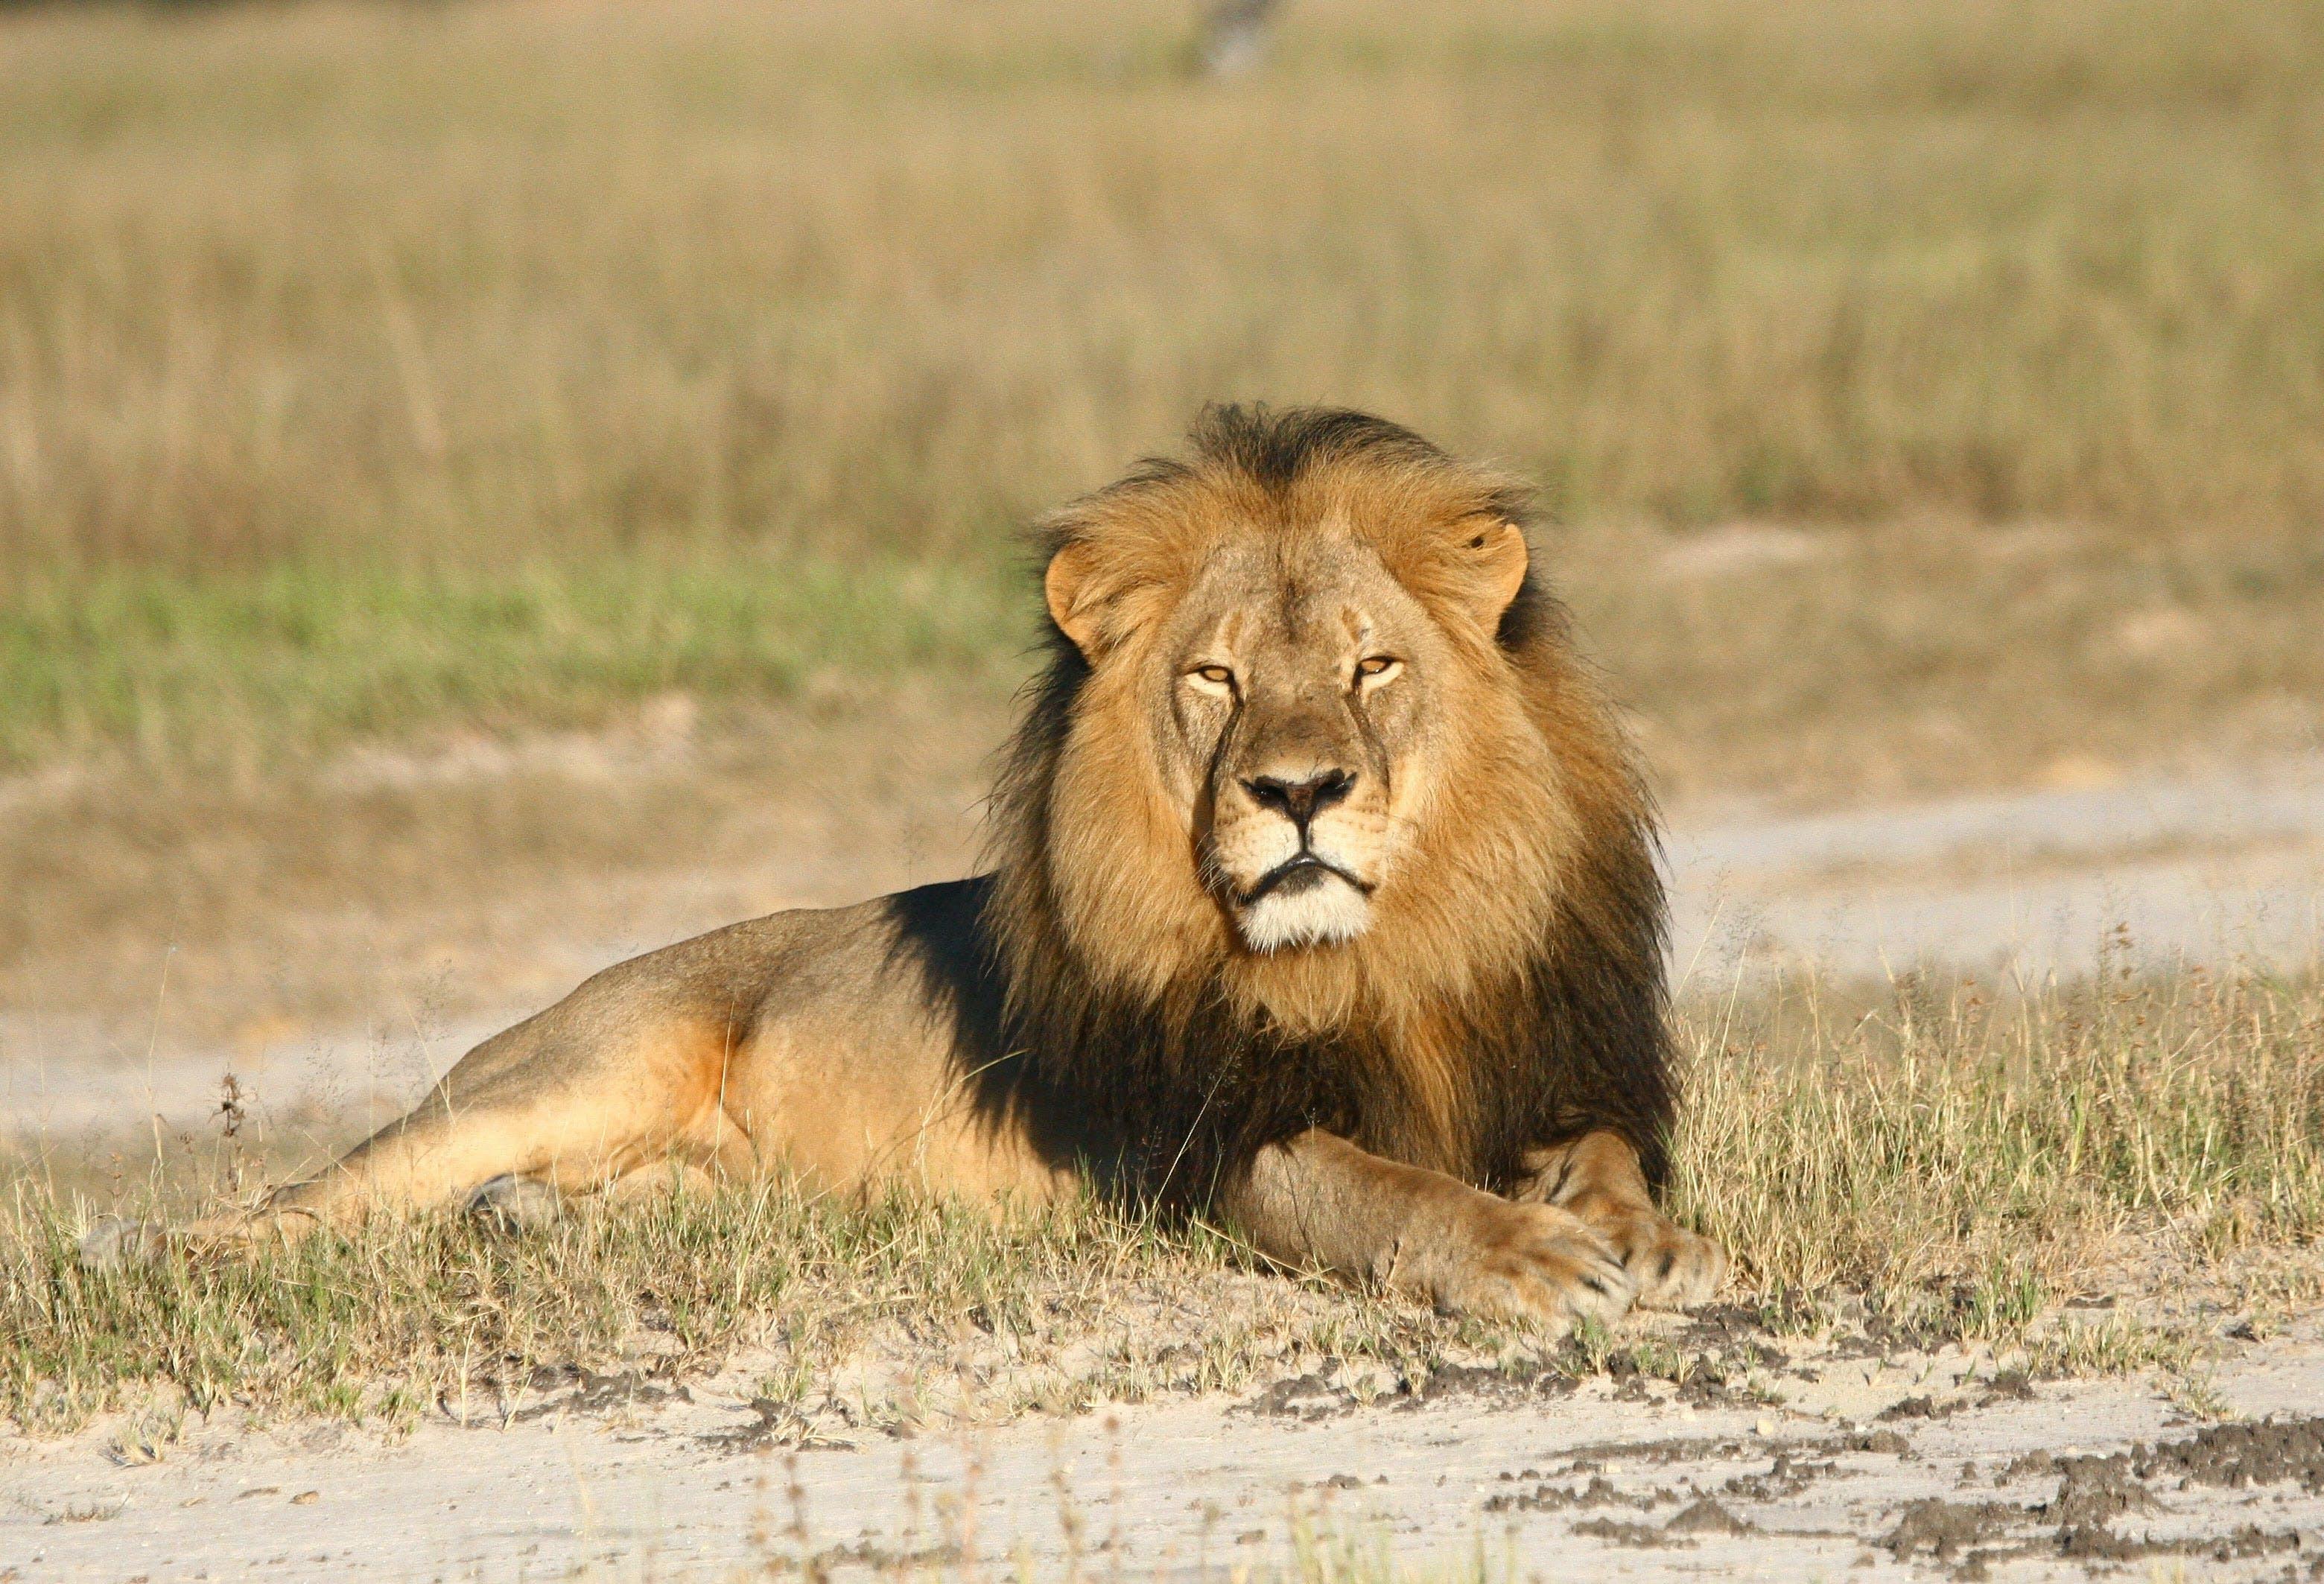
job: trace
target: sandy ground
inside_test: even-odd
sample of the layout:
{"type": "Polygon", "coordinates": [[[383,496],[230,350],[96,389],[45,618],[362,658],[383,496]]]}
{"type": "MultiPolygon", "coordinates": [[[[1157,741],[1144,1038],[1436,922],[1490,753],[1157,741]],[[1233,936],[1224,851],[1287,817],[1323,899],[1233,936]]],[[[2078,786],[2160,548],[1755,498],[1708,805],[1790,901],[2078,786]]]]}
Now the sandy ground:
{"type": "Polygon", "coordinates": [[[1288,1559],[1301,1533],[1335,1537],[1415,1565],[1456,1563],[1482,1552],[1517,1577],[2084,1577],[2095,1572],[2260,1579],[2324,1577],[2324,1342],[2312,1333],[2236,1346],[2214,1384],[2239,1421],[2196,1421],[2135,1381],[2028,1384],[1974,1353],[1887,1354],[1864,1345],[1757,1349],[1757,1399],[1726,1388],[1448,1372],[1360,1406],[1344,1381],[1300,1376],[1235,1402],[1177,1402],[965,1433],[849,1437],[796,1454],[759,1444],[759,1418],[733,1376],[694,1386],[684,1400],[640,1401],[634,1383],[597,1378],[429,1423],[392,1442],[337,1426],[252,1432],[226,1421],[193,1427],[159,1459],[102,1437],[15,1454],[0,1469],[0,1578],[82,1579],[713,1577],[803,1557],[861,1576],[906,1559],[1008,1577],[1028,1559],[1038,1575],[1175,1576],[1288,1559]]]}
{"type": "MultiPolygon", "coordinates": [[[[554,1380],[512,1403],[455,1404],[395,1441],[334,1425],[252,1426],[193,1417],[175,1441],[111,1423],[61,1443],[0,1442],[0,1579],[278,1577],[669,1577],[812,1556],[836,1569],[921,1561],[1003,1572],[1020,1552],[1057,1571],[1184,1572],[1287,1557],[1296,1530],[1343,1533],[1415,1562],[1504,1557],[1517,1576],[2026,1577],[2127,1570],[2233,1578],[2324,1578],[2324,1331],[2313,1321],[2262,1340],[2225,1313],[2202,1318],[2221,1352],[2209,1386],[2242,1423],[2190,1417],[2157,1380],[2023,1383],[1977,1355],[1888,1352],[1863,1340],[1794,1349],[1715,1315],[1683,1322],[1697,1346],[1732,1337],[1741,1368],[1722,1386],[1444,1375],[1426,1383],[1295,1377],[1239,1400],[1184,1400],[900,1441],[833,1422],[826,1444],[792,1455],[763,1444],[746,1359],[678,1395],[638,1380],[554,1380]]],[[[2080,971],[2116,926],[2144,952],[2314,962],[2324,882],[2324,765],[2297,762],[2206,780],[2133,782],[1793,819],[1681,811],[1670,843],[1679,974],[1698,986],[1788,962],[1875,974],[1931,961],[2025,977],[2080,971]]],[[[198,1121],[231,1069],[279,1127],[337,1130],[379,1117],[531,999],[439,1018],[405,1004],[363,1023],[223,1046],[155,1036],[144,1053],[83,1036],[51,1008],[0,1027],[0,1102],[13,1128],[52,1142],[158,1116],[169,1127],[198,1121]]],[[[550,985],[722,917],[927,877],[968,851],[956,824],[859,864],[829,835],[746,862],[629,872],[594,889],[589,910],[508,903],[494,929],[526,926],[503,983],[550,985]]]]}
{"type": "Polygon", "coordinates": [[[2086,972],[2111,931],[2141,953],[2297,965],[2317,961],[2324,916],[2324,762],[2287,761],[2244,773],[1965,797],[1919,806],[1790,818],[1677,824],[1668,842],[1674,895],[1675,960],[1682,972],[1721,982],[1738,965],[1781,961],[1812,963],[1834,975],[1880,975],[1929,963],[2025,978],[2086,972]]]}

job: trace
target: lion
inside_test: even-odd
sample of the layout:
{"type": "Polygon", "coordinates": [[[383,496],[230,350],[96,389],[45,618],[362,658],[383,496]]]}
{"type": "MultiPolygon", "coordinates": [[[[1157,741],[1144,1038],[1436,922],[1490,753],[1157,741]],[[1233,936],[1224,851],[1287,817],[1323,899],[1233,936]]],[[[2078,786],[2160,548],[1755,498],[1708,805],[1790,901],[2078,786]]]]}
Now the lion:
{"type": "Polygon", "coordinates": [[[623,962],[466,1054],[413,1111],[253,1211],[167,1232],[115,1223],[90,1235],[98,1262],[175,1237],[217,1246],[296,1236],[392,1209],[450,1203],[520,1226],[553,1213],[561,1195],[786,1172],[814,1190],[861,1193],[906,1187],[1005,1204],[1093,1193],[1221,1223],[1275,1261],[1418,1297],[1448,1311],[1549,1326],[1705,1299],[1723,1279],[1725,1254],[1658,1210],[1676,1099],[1665,1020],[1665,915],[1653,809],[1624,730],[1535,563],[1525,488],[1386,420],[1348,410],[1208,409],[1178,457],[1152,459],[1046,520],[1047,665],[1028,690],[991,802],[986,872],[835,909],[788,911],[736,925],[623,962]]]}

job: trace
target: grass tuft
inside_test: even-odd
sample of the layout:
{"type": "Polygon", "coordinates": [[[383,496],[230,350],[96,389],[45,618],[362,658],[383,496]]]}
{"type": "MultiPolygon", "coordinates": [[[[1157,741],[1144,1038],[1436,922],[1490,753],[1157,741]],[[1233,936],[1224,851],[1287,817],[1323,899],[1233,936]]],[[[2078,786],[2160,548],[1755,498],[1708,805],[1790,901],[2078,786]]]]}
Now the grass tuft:
{"type": "Polygon", "coordinates": [[[881,1320],[908,1313],[915,1324],[1006,1335],[1042,1333],[1104,1303],[1101,1275],[1130,1285],[1196,1257],[1194,1248],[1087,1208],[997,1220],[972,1207],[899,1201],[854,1210],[806,1198],[786,1184],[764,1184],[619,1204],[584,1201],[550,1228],[521,1238],[501,1236],[452,1214],[383,1220],[348,1238],[325,1237],[242,1259],[202,1259],[176,1251],[153,1266],[100,1275],[79,1267],[71,1225],[51,1202],[20,1183],[0,1265],[0,1304],[11,1333],[0,1405],[28,1425],[70,1425],[115,1404],[122,1385],[166,1382],[198,1411],[227,1404],[347,1418],[397,1417],[452,1398],[478,1418],[515,1412],[540,1370],[623,1368],[663,1380],[699,1369],[745,1340],[770,1342],[788,1356],[795,1396],[819,1386],[881,1320]]]}

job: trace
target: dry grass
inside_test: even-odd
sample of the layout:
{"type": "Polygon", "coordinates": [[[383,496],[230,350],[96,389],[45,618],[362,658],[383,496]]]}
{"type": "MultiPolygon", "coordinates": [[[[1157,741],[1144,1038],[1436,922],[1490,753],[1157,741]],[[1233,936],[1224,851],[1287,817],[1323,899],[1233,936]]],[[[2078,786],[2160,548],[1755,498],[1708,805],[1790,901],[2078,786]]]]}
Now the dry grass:
{"type": "MultiPolygon", "coordinates": [[[[393,1222],[242,1263],[184,1259],[109,1276],[82,1272],[72,1253],[90,1188],[19,1161],[0,1250],[0,1409],[31,1430],[65,1429],[125,1401],[408,1420],[422,1411],[501,1417],[522,1411],[572,1366],[626,1374],[641,1392],[737,1357],[749,1358],[771,1435],[810,1441],[934,1417],[994,1417],[1184,1392],[1233,1391],[1333,1358],[1382,1393],[1452,1361],[1528,1352],[1526,1340],[1267,1271],[1204,1229],[1156,1229],[1091,1206],[998,1222],[941,1203],[836,1207],[771,1184],[645,1205],[584,1207],[545,1235],[516,1241],[442,1216],[393,1222]]],[[[1891,1340],[1987,1342],[2066,1374],[2183,1366],[2201,1349],[2201,1317],[2181,1305],[2205,1284],[2250,1303],[2257,1324],[2317,1289],[2314,1247],[2324,1228],[2324,1001],[2313,981],[2113,969],[2091,983],[1995,1000],[1969,982],[1855,1000],[1818,988],[1690,1008],[1694,1097],[1680,1144],[1675,1209],[1738,1253],[1737,1298],[1777,1331],[1818,1330],[1853,1312],[1891,1340]],[[2108,1326],[2061,1322],[2060,1303],[2104,1290],[2126,1301],[2108,1326]]],[[[244,1180],[233,1144],[177,1150],[126,1197],[133,1206],[180,1206],[244,1180]]],[[[1676,1378],[1702,1367],[1662,1344],[1587,1335],[1547,1355],[1551,1367],[1582,1375],[1614,1366],[1676,1378]]]]}
{"type": "Polygon", "coordinates": [[[1907,13],[1844,4],[1341,4],[1294,8],[1275,69],[1225,90],[1175,70],[1185,11],[1146,4],[732,7],[680,4],[254,8],[189,19],[113,11],[11,17],[0,130],[14,200],[0,239],[6,300],[6,547],[14,566],[252,558],[320,546],[503,557],[675,534],[946,552],[1096,479],[1222,393],[1374,401],[1541,472],[1568,516],[1879,518],[1929,510],[2152,525],[2305,523],[2324,507],[2317,118],[2324,110],[2324,31],[2307,12],[2252,2],[1978,4],[1907,13]]]}
{"type": "MultiPolygon", "coordinates": [[[[1320,1356],[1379,1367],[1387,1384],[1426,1370],[1480,1333],[1395,1304],[1269,1275],[1237,1246],[1197,1227],[1167,1232],[1092,1204],[996,1220],[978,1207],[906,1200],[859,1208],[808,1200],[782,1183],[622,1205],[586,1201],[547,1232],[512,1239],[445,1215],[380,1222],[355,1236],[225,1264],[181,1258],[119,1276],[81,1272],[59,1194],[29,1173],[17,1177],[0,1258],[0,1304],[15,1339],[0,1356],[0,1411],[33,1432],[70,1428],[118,1404],[151,1397],[203,1413],[228,1404],[272,1414],[323,1414],[403,1424],[431,1409],[466,1422],[508,1421],[571,1384],[576,1368],[618,1374],[617,1395],[647,1404],[743,1350],[767,1440],[808,1445],[936,1420],[997,1420],[1177,1392],[1243,1391],[1277,1359],[1320,1356]]],[[[146,1203],[185,1202],[184,1191],[155,1178],[138,1194],[146,1203]]]]}
{"type": "Polygon", "coordinates": [[[2063,1297],[2166,1292],[2252,1251],[2310,1248],[2324,1232],[2324,994],[2314,981],[2194,967],[2141,969],[2122,951],[2090,981],[2024,995],[1910,978],[1878,999],[1835,993],[1815,984],[1689,1009],[1686,1035],[1697,1052],[1674,1198],[1678,1211],[1738,1252],[1742,1281],[1760,1303],[1777,1305],[1849,1290],[1898,1324],[1972,1336],[2015,1337],[2063,1297]]]}
{"type": "Polygon", "coordinates": [[[207,1045],[250,1055],[301,1030],[376,1030],[400,1046],[420,1030],[548,1004],[611,959],[782,907],[835,905],[964,872],[973,861],[989,752],[1006,725],[1006,700],[972,683],[901,679],[873,688],[839,677],[812,678],[802,698],[775,706],[692,705],[685,695],[663,695],[603,731],[466,738],[420,752],[361,749],[300,775],[66,775],[0,791],[0,1058],[18,1071],[80,1053],[141,1063],[158,1036],[164,1051],[207,1045]]]}
{"type": "MultiPolygon", "coordinates": [[[[1018,0],[967,7],[589,4],[31,10],[0,18],[0,754],[21,765],[126,741],[159,759],[451,721],[586,720],[645,690],[782,692],[799,649],[845,666],[861,623],[786,595],[786,569],[835,557],[928,567],[978,599],[1010,527],[1171,437],[1199,401],[1227,395],[1364,402],[1536,474],[1572,530],[1557,546],[1593,632],[1689,786],[1749,780],[1867,790],[2034,773],[2061,756],[2142,757],[2163,739],[2278,746],[2315,730],[2324,582],[2313,533],[2324,488],[2324,32],[2310,11],[2254,0],[2056,0],[1895,8],[1830,0],[1471,0],[1418,9],[1365,0],[1293,7],[1273,66],[1226,86],[1180,70],[1190,6],[1018,0]],[[1768,563],[1737,579],[1639,576],[1701,527],[1736,521],[1807,523],[1828,560],[1768,563]],[[576,624],[447,683],[438,657],[463,652],[502,600],[547,584],[576,624]],[[673,638],[734,612],[804,634],[778,655],[698,655],[673,638]],[[289,630],[270,612],[281,578],[301,588],[289,630]],[[1790,760],[1762,746],[1806,729],[1820,741],[1790,760]],[[156,636],[150,606],[196,613],[156,636]]],[[[1017,624],[978,619],[1005,656],[1017,624]]]]}

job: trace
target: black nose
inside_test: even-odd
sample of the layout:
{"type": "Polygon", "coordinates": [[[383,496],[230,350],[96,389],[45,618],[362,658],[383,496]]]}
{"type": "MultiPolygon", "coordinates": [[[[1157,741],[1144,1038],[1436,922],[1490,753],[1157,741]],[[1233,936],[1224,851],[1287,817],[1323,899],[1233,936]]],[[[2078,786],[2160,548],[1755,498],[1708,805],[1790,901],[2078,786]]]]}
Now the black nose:
{"type": "Polygon", "coordinates": [[[1352,772],[1335,768],[1323,770],[1300,782],[1275,776],[1259,776],[1245,780],[1244,785],[1250,797],[1260,805],[1285,814],[1303,831],[1318,812],[1346,798],[1357,778],[1352,772]]]}

